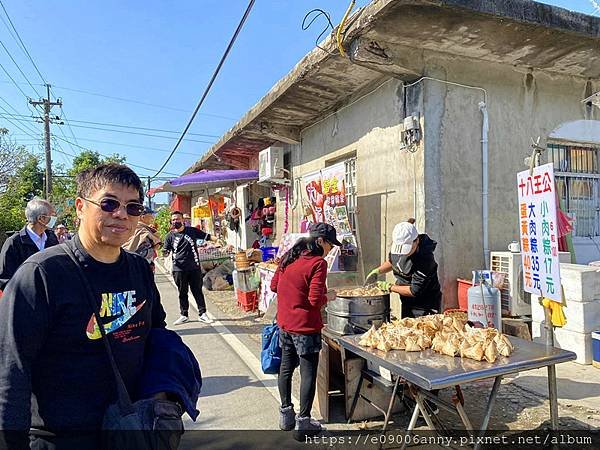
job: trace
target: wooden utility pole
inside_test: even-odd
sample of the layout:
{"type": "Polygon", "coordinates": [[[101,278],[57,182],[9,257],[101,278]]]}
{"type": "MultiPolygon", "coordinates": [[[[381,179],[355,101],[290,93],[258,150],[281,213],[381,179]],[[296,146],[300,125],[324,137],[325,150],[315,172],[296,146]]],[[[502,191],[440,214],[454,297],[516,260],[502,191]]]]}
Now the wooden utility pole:
{"type": "Polygon", "coordinates": [[[50,136],[50,124],[51,122],[50,113],[52,106],[62,106],[62,101],[58,98],[56,102],[52,102],[50,96],[50,85],[46,83],[47,91],[47,98],[37,101],[29,100],[29,103],[35,106],[42,106],[44,114],[43,120],[44,124],[45,144],[45,163],[46,169],[45,192],[45,198],[49,200],[52,189],[52,166],[50,136]]]}

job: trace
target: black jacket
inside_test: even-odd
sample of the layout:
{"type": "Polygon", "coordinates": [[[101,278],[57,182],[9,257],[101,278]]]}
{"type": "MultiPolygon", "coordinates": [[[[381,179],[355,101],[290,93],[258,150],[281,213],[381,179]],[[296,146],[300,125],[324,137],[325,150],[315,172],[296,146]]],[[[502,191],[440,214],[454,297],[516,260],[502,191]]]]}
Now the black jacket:
{"type": "Polygon", "coordinates": [[[437,245],[427,234],[419,234],[419,245],[417,250],[413,255],[407,256],[403,256],[391,254],[389,256],[398,285],[406,285],[410,286],[413,297],[401,297],[403,307],[416,307],[428,310],[440,310],[442,294],[437,272],[438,266],[434,256],[434,251],[437,245]]]}
{"type": "Polygon", "coordinates": [[[34,255],[19,268],[3,294],[0,307],[0,430],[29,430],[30,426],[52,432],[82,430],[92,431],[100,429],[105,409],[117,398],[114,376],[108,360],[98,324],[87,298],[87,287],[78,275],[75,265],[63,248],[68,245],[74,252],[88,280],[116,362],[124,382],[134,400],[139,388],[148,336],[152,328],[165,328],[165,315],[150,267],[142,257],[123,250],[118,261],[110,264],[97,261],[85,251],[78,237],[72,240],[34,255]]]}
{"type": "MultiPolygon", "coordinates": [[[[38,248],[27,232],[27,225],[18,232],[14,234],[5,241],[0,252],[0,290],[3,290],[8,282],[13,276],[18,268],[31,256],[39,251],[38,248]]],[[[46,230],[47,239],[45,245],[45,249],[58,244],[58,239],[52,230],[46,230]]]]}

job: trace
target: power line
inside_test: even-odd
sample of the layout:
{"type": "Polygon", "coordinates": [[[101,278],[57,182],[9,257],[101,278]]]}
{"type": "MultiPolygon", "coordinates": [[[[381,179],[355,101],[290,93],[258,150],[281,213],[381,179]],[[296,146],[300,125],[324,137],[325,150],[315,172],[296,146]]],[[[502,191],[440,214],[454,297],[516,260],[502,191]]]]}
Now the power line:
{"type": "MultiPolygon", "coordinates": [[[[168,133],[177,134],[181,133],[179,131],[167,130],[155,128],[147,127],[141,127],[137,126],[116,124],[112,123],[100,122],[77,120],[71,120],[71,122],[76,123],[90,124],[94,125],[109,126],[120,128],[141,130],[161,132],[168,133]]],[[[196,133],[190,132],[189,135],[204,137],[212,137],[217,138],[221,136],[200,133],[196,133]]],[[[17,115],[15,116],[30,118],[30,116],[26,115],[17,115]]]]}
{"type": "MultiPolygon", "coordinates": [[[[55,91],[56,88],[68,91],[115,100],[130,103],[153,107],[168,110],[189,113],[190,111],[185,109],[173,107],[131,99],[107,95],[89,91],[80,89],[70,88],[53,84],[52,86],[55,91]]],[[[208,113],[197,113],[201,116],[212,117],[235,122],[236,118],[216,114],[208,113]]],[[[41,84],[34,84],[34,86],[45,86],[41,84]]],[[[0,80],[0,82],[4,82],[8,83],[10,81],[0,80]]],[[[20,84],[26,84],[25,82],[20,84]]]]}
{"type": "MultiPolygon", "coordinates": [[[[153,147],[145,146],[141,145],[125,144],[109,141],[100,140],[85,138],[79,138],[79,140],[83,141],[99,143],[118,146],[129,148],[141,149],[146,150],[152,150],[161,152],[166,153],[170,152],[170,150],[153,147]]],[[[184,152],[178,152],[179,155],[187,155],[197,157],[202,156],[198,153],[184,152]]]]}
{"type": "Polygon", "coordinates": [[[198,112],[209,92],[218,74],[237,38],[246,21],[255,2],[255,0],[250,0],[246,9],[229,43],[216,68],[203,94],[179,139],[170,154],[157,172],[154,177],[158,176],[166,166],[178,148],[192,124],[198,112]]]}
{"type": "Polygon", "coordinates": [[[4,5],[1,0],[0,0],[0,4],[6,16],[20,43],[22,47],[22,49],[25,53],[35,68],[40,78],[44,84],[47,84],[45,80],[27,49],[21,38],[12,21],[4,5]]]}
{"type": "MultiPolygon", "coordinates": [[[[14,115],[4,108],[5,107],[0,106],[4,112],[10,116],[11,116],[10,118],[6,117],[2,117],[4,118],[14,125],[15,125],[13,121],[11,120],[20,121],[17,119],[12,117],[14,115]]],[[[18,114],[19,114],[17,110],[7,101],[2,97],[0,95],[0,100],[3,102],[10,108],[18,114]]],[[[39,131],[33,128],[32,128],[27,124],[22,123],[23,126],[29,130],[29,132],[38,133],[39,131]]],[[[23,130],[21,127],[17,127],[22,131],[23,130]]]]}
{"type": "MultiPolygon", "coordinates": [[[[70,144],[74,145],[79,148],[83,150],[90,151],[95,151],[89,148],[84,147],[80,145],[75,144],[65,139],[58,136],[55,136],[55,138],[70,144]]],[[[156,169],[151,169],[146,167],[137,165],[129,162],[126,162],[126,164],[135,167],[140,168],[152,172],[156,169]]],[[[111,156],[106,155],[96,151],[101,157],[102,156],[106,158],[110,158],[111,156]]],[[[180,175],[168,172],[165,172],[165,174],[176,176],[180,175]]]]}
{"type": "MultiPolygon", "coordinates": [[[[95,127],[83,125],[79,125],[73,124],[72,126],[76,128],[92,129],[94,130],[105,131],[124,134],[136,135],[150,137],[154,137],[173,140],[177,139],[176,137],[159,135],[155,134],[144,133],[129,131],[111,129],[100,127],[95,127]]],[[[185,139],[186,142],[193,142],[200,143],[213,144],[213,141],[198,140],[192,139],[185,139]]],[[[15,118],[15,120],[30,122],[23,118],[15,118]]],[[[35,119],[28,116],[23,117],[29,118],[35,121],[35,119]]]]}
{"type": "Polygon", "coordinates": [[[0,68],[1,68],[16,87],[25,97],[27,99],[29,99],[29,97],[21,88],[12,77],[10,74],[2,64],[0,62],[0,68]]]}
{"type": "Polygon", "coordinates": [[[2,41],[0,41],[0,44],[4,49],[23,77],[27,82],[29,85],[37,95],[39,97],[41,97],[39,93],[30,81],[23,71],[19,65],[15,60],[12,55],[6,47],[2,41]]]}
{"type": "MultiPolygon", "coordinates": [[[[151,103],[137,100],[114,96],[107,95],[81,89],[69,88],[67,87],[54,85],[54,87],[64,90],[74,92],[110,99],[125,102],[138,104],[152,107],[175,111],[189,113],[189,110],[173,107],[151,103]]],[[[200,113],[200,115],[234,121],[235,118],[214,114],[208,113],[200,113]]]]}

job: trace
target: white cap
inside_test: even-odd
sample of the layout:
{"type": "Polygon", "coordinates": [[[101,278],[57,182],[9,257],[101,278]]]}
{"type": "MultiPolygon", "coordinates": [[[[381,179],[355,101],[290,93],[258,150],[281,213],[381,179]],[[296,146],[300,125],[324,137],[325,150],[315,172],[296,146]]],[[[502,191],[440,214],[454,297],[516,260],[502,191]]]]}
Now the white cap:
{"type": "Polygon", "coordinates": [[[413,242],[418,238],[418,232],[414,224],[407,222],[401,222],[394,227],[393,234],[393,242],[391,250],[391,254],[405,255],[411,252],[413,242]]]}

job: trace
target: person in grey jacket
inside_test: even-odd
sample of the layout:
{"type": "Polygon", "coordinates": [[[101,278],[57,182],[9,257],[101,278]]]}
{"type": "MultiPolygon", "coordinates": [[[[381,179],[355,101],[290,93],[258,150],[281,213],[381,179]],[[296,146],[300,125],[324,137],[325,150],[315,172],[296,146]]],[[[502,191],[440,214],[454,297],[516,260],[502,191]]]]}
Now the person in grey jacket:
{"type": "Polygon", "coordinates": [[[36,197],[28,202],[25,211],[27,223],[19,232],[14,234],[5,241],[0,252],[0,290],[3,290],[8,282],[13,276],[18,268],[22,265],[24,261],[37,252],[58,244],[58,240],[52,229],[55,225],[57,219],[54,207],[48,201],[36,197]]]}

